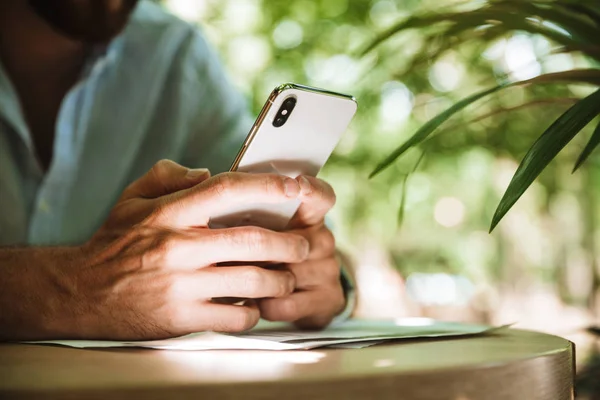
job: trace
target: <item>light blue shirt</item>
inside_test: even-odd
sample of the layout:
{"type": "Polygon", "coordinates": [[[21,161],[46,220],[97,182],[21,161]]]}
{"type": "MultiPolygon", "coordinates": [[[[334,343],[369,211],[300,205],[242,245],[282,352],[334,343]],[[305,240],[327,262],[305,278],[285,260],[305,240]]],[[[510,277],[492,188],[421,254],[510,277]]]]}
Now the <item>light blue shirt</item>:
{"type": "Polygon", "coordinates": [[[131,182],[145,173],[158,160],[168,158],[189,167],[209,167],[214,174],[227,170],[251,125],[244,98],[229,83],[216,56],[197,28],[167,13],[158,5],[142,0],[135,11],[125,31],[101,51],[91,57],[79,81],[65,96],[57,118],[53,160],[48,171],[44,173],[37,159],[32,139],[15,91],[5,71],[0,67],[0,245],[20,244],[41,245],[75,244],[84,242],[99,228],[122,191],[131,182]]]}
{"type": "MultiPolygon", "coordinates": [[[[49,169],[45,174],[37,158],[31,135],[24,118],[16,92],[0,62],[0,245],[62,245],[84,243],[101,226],[117,199],[127,185],[142,175],[161,159],[170,159],[189,167],[207,167],[214,174],[228,170],[252,123],[245,100],[227,80],[222,65],[197,28],[167,13],[158,5],[143,0],[135,10],[125,31],[103,49],[90,57],[79,81],[63,99],[56,122],[53,158],[49,169]]],[[[335,319],[335,323],[345,320],[353,310],[355,297],[351,289],[347,294],[347,309],[335,319]]]]}

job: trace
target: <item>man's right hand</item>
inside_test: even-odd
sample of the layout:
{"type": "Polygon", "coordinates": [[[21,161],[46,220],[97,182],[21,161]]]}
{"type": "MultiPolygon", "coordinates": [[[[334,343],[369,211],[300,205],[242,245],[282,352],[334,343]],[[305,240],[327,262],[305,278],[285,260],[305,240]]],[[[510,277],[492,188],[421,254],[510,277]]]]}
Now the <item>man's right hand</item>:
{"type": "MultiPolygon", "coordinates": [[[[221,267],[215,265],[222,262],[249,262],[298,263],[306,259],[309,249],[308,241],[299,235],[272,231],[255,227],[244,227],[212,230],[207,227],[212,215],[240,202],[284,202],[299,195],[300,190],[295,180],[278,175],[226,173],[209,178],[201,173],[189,174],[187,169],[169,161],[161,161],[147,174],[127,188],[102,228],[84,245],[57,251],[61,256],[53,263],[46,263],[33,278],[39,293],[21,293],[22,298],[13,301],[39,301],[38,310],[28,311],[40,321],[23,321],[24,315],[14,316],[24,329],[13,330],[12,339],[72,338],[136,340],[165,338],[205,330],[232,332],[249,329],[259,321],[259,310],[251,300],[242,305],[227,305],[210,302],[213,297],[261,298],[287,296],[295,289],[294,275],[289,271],[271,270],[250,265],[221,267]]],[[[22,272],[36,272],[33,265],[22,272]]],[[[0,254],[0,262],[7,259],[0,254]]]]}

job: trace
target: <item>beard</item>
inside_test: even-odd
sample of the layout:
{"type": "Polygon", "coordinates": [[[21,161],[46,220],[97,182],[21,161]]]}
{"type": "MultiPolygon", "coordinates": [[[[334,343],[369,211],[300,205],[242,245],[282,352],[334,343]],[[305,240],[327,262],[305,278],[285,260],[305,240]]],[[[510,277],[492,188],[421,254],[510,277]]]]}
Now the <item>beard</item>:
{"type": "Polygon", "coordinates": [[[32,9],[58,32],[72,39],[90,43],[106,43],[116,36],[123,30],[127,23],[130,15],[139,0],[27,0],[32,9]]]}

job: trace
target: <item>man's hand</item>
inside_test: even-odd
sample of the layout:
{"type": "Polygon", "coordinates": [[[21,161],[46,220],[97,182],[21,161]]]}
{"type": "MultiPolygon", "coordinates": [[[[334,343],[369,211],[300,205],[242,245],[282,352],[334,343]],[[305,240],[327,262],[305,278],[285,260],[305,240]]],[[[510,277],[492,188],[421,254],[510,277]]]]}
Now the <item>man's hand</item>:
{"type": "Polygon", "coordinates": [[[211,216],[239,202],[283,202],[299,196],[300,188],[297,181],[279,175],[226,173],[208,179],[208,173],[188,176],[188,170],[174,163],[163,161],[156,165],[150,172],[127,188],[104,225],[91,240],[82,246],[51,251],[21,249],[0,251],[4,283],[0,288],[0,338],[11,339],[74,338],[105,339],[153,339],[169,337],[205,330],[236,332],[248,329],[257,323],[260,315],[256,304],[250,301],[241,306],[211,303],[212,297],[275,298],[290,295],[296,286],[294,272],[269,270],[251,265],[255,261],[301,265],[309,255],[309,235],[291,232],[276,232],[255,227],[245,227],[213,230],[206,227],[211,216]],[[216,267],[217,262],[245,261],[250,266],[216,267]]]}
{"type": "Polygon", "coordinates": [[[301,188],[299,199],[303,202],[290,224],[288,232],[300,235],[306,238],[310,245],[310,252],[306,260],[298,263],[289,263],[286,268],[294,274],[296,283],[294,292],[288,296],[276,298],[259,300],[258,303],[262,317],[268,320],[293,322],[300,328],[322,328],[329,324],[333,318],[343,310],[345,305],[345,300],[340,278],[340,267],[335,255],[335,241],[333,235],[325,225],[324,220],[325,215],[335,203],[335,195],[333,189],[325,182],[316,178],[308,177],[297,178],[301,188]]]}

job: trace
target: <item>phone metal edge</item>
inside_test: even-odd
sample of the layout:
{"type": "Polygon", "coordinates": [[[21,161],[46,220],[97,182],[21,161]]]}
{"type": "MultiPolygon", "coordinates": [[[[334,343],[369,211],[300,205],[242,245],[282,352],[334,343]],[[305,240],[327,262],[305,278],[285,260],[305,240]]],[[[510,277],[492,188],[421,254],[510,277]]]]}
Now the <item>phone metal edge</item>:
{"type": "Polygon", "coordinates": [[[327,95],[346,99],[351,101],[358,105],[357,101],[354,96],[353,96],[331,91],[293,83],[286,83],[278,86],[272,91],[253,125],[242,146],[235,158],[230,168],[229,172],[235,172],[239,166],[241,160],[252,141],[259,127],[265,119],[275,100],[283,91],[290,89],[294,89],[303,91],[319,93],[327,95]]]}

